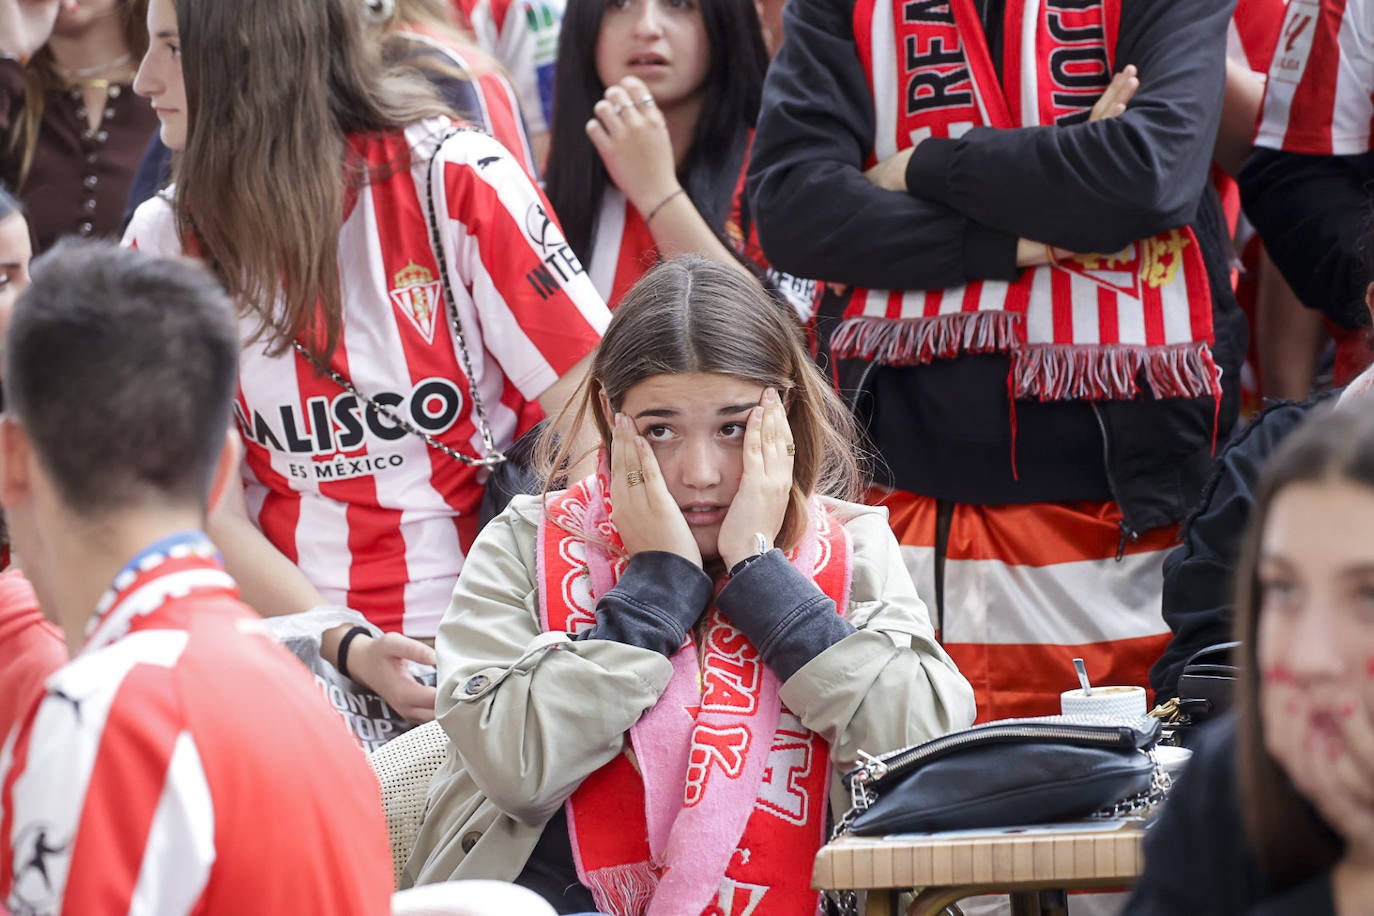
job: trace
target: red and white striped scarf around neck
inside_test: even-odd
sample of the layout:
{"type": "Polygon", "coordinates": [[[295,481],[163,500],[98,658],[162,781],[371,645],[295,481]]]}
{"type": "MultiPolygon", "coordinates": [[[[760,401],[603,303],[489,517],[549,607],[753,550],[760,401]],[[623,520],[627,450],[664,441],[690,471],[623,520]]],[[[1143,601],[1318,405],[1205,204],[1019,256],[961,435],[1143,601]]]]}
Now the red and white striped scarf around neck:
{"type": "MultiPolygon", "coordinates": [[[[1220,397],[1220,371],[1212,357],[1213,332],[1210,287],[1196,236],[1185,226],[1131,244],[1115,253],[1077,255],[1024,271],[1015,282],[974,281],[957,288],[913,291],[855,290],[831,345],[834,355],[908,366],[964,353],[1005,352],[1012,358],[1010,392],[1018,399],[1131,399],[1139,393],[1137,379],[1142,373],[1154,397],[1220,397]]],[[[875,103],[874,161],[882,160],[927,138],[958,138],[974,126],[1009,128],[1081,122],[1110,81],[1122,0],[1006,0],[1003,79],[999,82],[974,0],[857,0],[853,18],[856,40],[875,103]]]]}
{"type": "MultiPolygon", "coordinates": [[[[712,604],[704,617],[699,647],[691,636],[672,658],[673,674],[658,702],[632,727],[626,749],[584,780],[565,805],[579,880],[591,890],[599,911],[617,916],[727,916],[754,913],[814,914],[819,900],[809,884],[813,858],[824,841],[830,770],[827,744],[781,704],[778,681],[746,637],[726,620],[712,604]]],[[[595,601],[616,583],[625,566],[622,543],[611,520],[605,470],[548,501],[538,529],[539,597],[543,630],[577,633],[595,624],[595,601]]],[[[852,574],[848,534],[819,503],[812,503],[812,528],[788,559],[817,584],[844,613],[852,574]]]]}

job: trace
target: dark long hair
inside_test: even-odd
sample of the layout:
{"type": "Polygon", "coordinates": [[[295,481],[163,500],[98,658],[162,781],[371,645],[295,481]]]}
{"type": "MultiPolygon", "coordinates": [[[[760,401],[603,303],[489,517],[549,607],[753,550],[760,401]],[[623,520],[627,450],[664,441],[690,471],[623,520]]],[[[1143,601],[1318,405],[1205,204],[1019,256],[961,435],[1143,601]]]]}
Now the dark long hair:
{"type": "MultiPolygon", "coordinates": [[[[708,225],[721,236],[760,102],[764,75],[768,59],[756,10],[751,0],[698,0],[710,49],[703,103],[690,150],[679,175],[681,183],[708,225]]],[[[585,263],[590,257],[595,226],[610,177],[584,129],[605,89],[597,73],[595,54],[607,0],[569,0],[563,21],[556,69],[555,100],[545,190],[573,250],[585,263]]]]}
{"type": "Polygon", "coordinates": [[[427,117],[449,113],[419,75],[383,66],[377,43],[365,34],[359,0],[175,0],[189,119],[185,153],[177,168],[175,205],[181,230],[196,237],[206,261],[243,307],[255,314],[272,353],[287,350],[292,337],[320,342],[321,357],[331,352],[340,335],[342,300],[337,251],[347,185],[357,186],[369,178],[345,158],[345,139],[350,133],[394,129],[427,117]],[[285,299],[281,313],[275,313],[277,293],[285,299]]]}
{"type": "Polygon", "coordinates": [[[1274,891],[1294,886],[1332,867],[1342,853],[1342,841],[1317,815],[1265,747],[1259,700],[1260,681],[1256,645],[1262,596],[1256,574],[1263,533],[1275,497],[1290,485],[1342,479],[1374,490],[1374,411],[1359,401],[1354,408],[1322,409],[1283,441],[1265,465],[1237,570],[1235,636],[1241,643],[1242,660],[1237,699],[1240,800],[1251,848],[1274,891]]]}

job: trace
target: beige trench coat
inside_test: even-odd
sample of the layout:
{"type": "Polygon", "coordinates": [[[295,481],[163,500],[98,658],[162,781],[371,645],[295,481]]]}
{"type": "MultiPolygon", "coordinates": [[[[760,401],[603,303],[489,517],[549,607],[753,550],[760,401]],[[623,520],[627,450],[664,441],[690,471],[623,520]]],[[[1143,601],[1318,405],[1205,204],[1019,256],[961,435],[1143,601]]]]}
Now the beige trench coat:
{"type": "MultiPolygon", "coordinates": [[[[585,777],[622,752],[630,727],[658,700],[673,670],[667,658],[656,652],[605,640],[572,641],[565,633],[540,633],[536,574],[536,529],[541,505],[539,497],[516,497],[506,512],[489,523],[468,557],[437,639],[439,674],[437,715],[450,738],[449,758],[431,784],[426,813],[402,886],[464,878],[515,879],[528,859],[544,826],[585,777]]],[[[874,755],[970,725],[975,715],[972,689],[937,642],[923,601],[918,597],[882,509],[831,500],[826,505],[852,536],[854,569],[847,618],[858,630],[816,656],[780,687],[784,705],[829,742],[835,775],[853,767],[860,749],[874,755]]],[[[837,779],[832,780],[832,804],[841,804],[843,792],[837,779]]]]}

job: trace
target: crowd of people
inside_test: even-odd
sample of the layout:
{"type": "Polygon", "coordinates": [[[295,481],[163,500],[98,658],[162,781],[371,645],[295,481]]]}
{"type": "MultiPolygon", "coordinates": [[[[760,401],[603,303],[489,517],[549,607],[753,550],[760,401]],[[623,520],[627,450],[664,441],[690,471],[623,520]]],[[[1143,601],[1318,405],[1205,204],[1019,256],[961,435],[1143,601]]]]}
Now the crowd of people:
{"type": "Polygon", "coordinates": [[[364,753],[427,721],[449,739],[401,883],[495,879],[528,888],[561,913],[815,914],[810,864],[847,798],[840,776],[860,760],[989,720],[1056,713],[1080,657],[1097,683],[1149,686],[1162,704],[1195,651],[1238,638],[1237,713],[1208,731],[1153,833],[1129,913],[1365,912],[1374,907],[1374,427],[1368,182],[1374,175],[1374,0],[368,0],[0,0],[0,385],[0,501],[6,522],[0,590],[0,913],[388,913],[394,882],[385,815],[364,753]],[[534,483],[504,506],[496,483],[517,471],[534,483]]]}

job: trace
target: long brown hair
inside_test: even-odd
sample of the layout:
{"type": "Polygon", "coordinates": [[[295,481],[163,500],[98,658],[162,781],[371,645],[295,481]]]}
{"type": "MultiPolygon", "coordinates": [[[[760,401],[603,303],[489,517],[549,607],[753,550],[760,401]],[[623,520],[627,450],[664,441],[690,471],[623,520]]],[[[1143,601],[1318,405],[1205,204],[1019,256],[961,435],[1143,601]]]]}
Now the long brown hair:
{"type": "MultiPolygon", "coordinates": [[[[757,283],[736,269],[697,256],[683,256],[654,266],[622,299],[595,353],[585,382],[563,412],[574,412],[571,424],[563,416],[549,428],[580,428],[583,422],[594,422],[603,448],[609,448],[611,428],[599,405],[603,392],[613,409],[619,409],[627,393],[640,382],[658,375],[711,372],[777,388],[787,406],[787,416],[796,449],[791,494],[778,543],[786,549],[796,545],[808,521],[807,502],[815,494],[853,500],[858,494],[862,479],[857,456],[857,435],[853,419],[808,354],[801,329],[791,310],[769,297],[757,283]]],[[[547,482],[555,476],[555,470],[578,462],[550,432],[541,442],[538,462],[547,482]]]]}
{"type": "Polygon", "coordinates": [[[346,137],[351,133],[397,129],[424,118],[449,114],[432,90],[414,73],[384,67],[376,43],[365,36],[359,0],[175,0],[189,119],[185,152],[177,166],[175,204],[181,232],[196,239],[204,259],[241,305],[260,320],[258,336],[268,338],[268,352],[283,353],[294,338],[310,341],[321,358],[334,351],[341,329],[342,302],[337,250],[346,194],[370,179],[359,163],[346,162],[346,137]]]}
{"type": "Polygon", "coordinates": [[[1355,409],[1327,410],[1309,419],[1280,444],[1265,466],[1237,568],[1235,633],[1242,654],[1237,699],[1240,800],[1251,849],[1275,891],[1290,887],[1332,867],[1342,852],[1341,840],[1317,815],[1265,747],[1259,700],[1260,681],[1256,644],[1263,599],[1257,578],[1258,559],[1268,515],[1277,494],[1290,485],[1341,479],[1374,489],[1374,412],[1360,402],[1355,409]]]}
{"type": "MultiPolygon", "coordinates": [[[[7,143],[7,151],[10,156],[18,155],[19,166],[16,173],[15,191],[21,194],[31,168],[45,109],[45,94],[66,88],[66,80],[58,70],[50,49],[46,45],[33,55],[25,69],[23,107],[13,124],[7,143]]],[[[128,70],[131,75],[147,50],[148,38],[146,26],[147,0],[119,0],[118,13],[130,59],[128,70]]]]}

